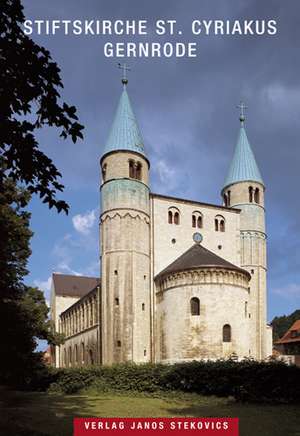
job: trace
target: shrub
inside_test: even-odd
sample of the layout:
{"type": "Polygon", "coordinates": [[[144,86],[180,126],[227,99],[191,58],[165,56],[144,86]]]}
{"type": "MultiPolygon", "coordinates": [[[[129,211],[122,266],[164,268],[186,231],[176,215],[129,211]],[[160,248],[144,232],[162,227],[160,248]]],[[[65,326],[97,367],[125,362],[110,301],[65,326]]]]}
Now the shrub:
{"type": "Polygon", "coordinates": [[[232,396],[239,401],[264,402],[300,402],[300,369],[295,366],[288,366],[280,362],[259,362],[248,360],[237,362],[230,360],[224,361],[220,360],[213,362],[195,361],[170,365],[156,364],[122,364],[110,366],[100,366],[52,370],[42,383],[42,387],[48,387],[51,392],[75,393],[85,388],[92,387],[100,392],[107,391],[133,391],[153,393],[160,391],[180,391],[206,395],[214,395],[224,397],[232,396]]]}

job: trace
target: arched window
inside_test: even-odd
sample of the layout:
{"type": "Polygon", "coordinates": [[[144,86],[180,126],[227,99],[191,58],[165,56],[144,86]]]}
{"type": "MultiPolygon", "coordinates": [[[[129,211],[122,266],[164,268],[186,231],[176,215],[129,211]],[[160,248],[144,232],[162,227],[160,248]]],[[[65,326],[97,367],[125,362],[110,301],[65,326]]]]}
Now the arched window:
{"type": "Polygon", "coordinates": [[[215,217],[215,231],[225,232],[225,218],[223,216],[219,215],[215,217]]]}
{"type": "Polygon", "coordinates": [[[133,160],[129,160],[129,177],[131,178],[135,178],[135,162],[133,160]]]}
{"type": "Polygon", "coordinates": [[[219,221],[216,217],[215,220],[215,231],[219,231],[219,221]]]}
{"type": "Polygon", "coordinates": [[[253,188],[251,185],[249,188],[249,202],[252,203],[253,201],[253,188]]]}
{"type": "Polygon", "coordinates": [[[197,220],[195,215],[192,215],[192,227],[195,228],[196,226],[196,222],[197,220]]]}
{"type": "Polygon", "coordinates": [[[94,363],[94,357],[93,352],[90,348],[89,353],[89,362],[92,366],[94,363]]]}
{"type": "Polygon", "coordinates": [[[254,194],[254,199],[255,203],[259,204],[260,200],[260,195],[259,188],[256,188],[254,194]]]}
{"type": "Polygon", "coordinates": [[[229,324],[225,324],[223,327],[223,342],[231,342],[231,326],[229,324]]]}
{"type": "Polygon", "coordinates": [[[142,178],[142,165],[139,161],[136,165],[136,177],[134,177],[138,180],[141,180],[142,178]]]}
{"type": "Polygon", "coordinates": [[[203,222],[202,221],[202,217],[200,214],[197,219],[197,228],[202,228],[203,222]]]}
{"type": "Polygon", "coordinates": [[[173,223],[173,214],[171,210],[169,210],[168,213],[168,223],[171,224],[173,223]]]}
{"type": "Polygon", "coordinates": [[[81,361],[83,365],[85,361],[85,351],[84,342],[82,342],[81,345],[81,361]]]}
{"type": "Polygon", "coordinates": [[[229,207],[231,203],[231,193],[230,189],[227,193],[227,206],[229,207]]]}
{"type": "Polygon", "coordinates": [[[67,353],[65,348],[64,351],[64,359],[63,363],[66,368],[67,365],[67,353]]]}
{"type": "Polygon", "coordinates": [[[190,305],[191,315],[194,316],[200,315],[200,302],[199,298],[195,297],[192,297],[190,301],[190,305]]]}
{"type": "Polygon", "coordinates": [[[174,224],[179,225],[180,223],[180,217],[179,212],[175,212],[174,215],[174,224]]]}
{"type": "Polygon", "coordinates": [[[72,351],[71,347],[69,347],[68,352],[68,364],[71,368],[72,364],[72,351]]]}
{"type": "Polygon", "coordinates": [[[78,349],[77,344],[75,344],[74,351],[74,363],[77,364],[78,362],[78,349]]]}
{"type": "Polygon", "coordinates": [[[226,220],[222,219],[220,221],[220,230],[221,232],[225,232],[225,221],[226,220]]]}

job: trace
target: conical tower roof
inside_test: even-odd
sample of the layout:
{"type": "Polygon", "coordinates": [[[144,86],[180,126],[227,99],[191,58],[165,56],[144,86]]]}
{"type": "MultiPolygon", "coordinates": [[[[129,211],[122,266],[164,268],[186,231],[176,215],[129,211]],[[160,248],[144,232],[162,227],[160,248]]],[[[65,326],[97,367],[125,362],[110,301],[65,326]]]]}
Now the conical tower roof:
{"type": "Polygon", "coordinates": [[[240,117],[241,124],[239,134],[233,158],[224,184],[224,188],[232,184],[245,181],[251,181],[260,183],[264,185],[259,169],[256,162],[255,157],[248,140],[244,125],[244,117],[240,117]]]}
{"type": "Polygon", "coordinates": [[[249,273],[245,270],[227,261],[206,248],[199,244],[195,244],[191,247],[173,262],[158,274],[155,278],[156,279],[163,276],[171,274],[188,270],[192,270],[202,268],[220,268],[227,269],[240,272],[244,274],[249,278],[251,277],[249,273]]]}
{"type": "Polygon", "coordinates": [[[126,150],[136,152],[145,156],[143,141],[136,119],[132,109],[129,97],[125,86],[121,95],[116,113],[104,150],[104,155],[113,151],[120,150],[126,150]]]}

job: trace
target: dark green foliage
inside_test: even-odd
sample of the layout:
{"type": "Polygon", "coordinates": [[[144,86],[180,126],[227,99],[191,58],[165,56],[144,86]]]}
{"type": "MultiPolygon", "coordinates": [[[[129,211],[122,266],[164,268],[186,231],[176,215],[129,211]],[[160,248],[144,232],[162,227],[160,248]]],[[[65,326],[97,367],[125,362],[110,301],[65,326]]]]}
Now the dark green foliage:
{"type": "Polygon", "coordinates": [[[0,341],[1,345],[0,374],[0,383],[8,383],[16,385],[27,383],[33,372],[39,371],[43,365],[41,361],[41,355],[34,352],[37,344],[37,339],[44,339],[52,343],[60,343],[62,337],[54,333],[48,317],[49,310],[46,304],[44,296],[40,290],[26,286],[23,281],[23,277],[27,274],[27,261],[31,252],[29,244],[32,233],[29,227],[30,214],[23,209],[27,204],[30,198],[27,191],[17,188],[14,182],[9,179],[3,183],[3,189],[0,193],[0,228],[1,232],[0,245],[0,341]]]}
{"type": "Polygon", "coordinates": [[[50,208],[54,206],[59,211],[68,211],[68,205],[63,201],[56,200],[56,193],[63,190],[63,185],[58,181],[61,175],[50,158],[41,151],[35,135],[37,130],[45,126],[58,128],[62,138],[71,138],[73,142],[83,137],[81,131],[83,127],[77,121],[76,108],[60,101],[59,91],[63,87],[58,66],[52,59],[48,50],[38,45],[23,33],[22,25],[25,19],[22,6],[20,0],[0,0],[0,47],[1,57],[0,80],[0,157],[1,161],[0,184],[8,177],[25,184],[30,193],[37,193],[50,208]]]}
{"type": "Polygon", "coordinates": [[[272,320],[271,324],[273,328],[273,338],[274,342],[281,338],[292,325],[294,322],[300,319],[300,309],[297,310],[295,310],[292,314],[285,316],[287,315],[279,316],[281,317],[276,317],[272,320]]]}
{"type": "Polygon", "coordinates": [[[153,393],[161,391],[179,391],[195,393],[203,395],[214,395],[222,397],[232,396],[240,401],[256,402],[287,403],[300,401],[300,368],[276,362],[259,362],[247,360],[240,362],[235,362],[230,361],[202,362],[196,361],[171,365],[154,364],[138,365],[131,364],[116,365],[109,367],[74,368],[57,370],[49,391],[55,392],[75,393],[84,388],[92,387],[100,392],[107,391],[117,391],[148,392],[153,393]]]}

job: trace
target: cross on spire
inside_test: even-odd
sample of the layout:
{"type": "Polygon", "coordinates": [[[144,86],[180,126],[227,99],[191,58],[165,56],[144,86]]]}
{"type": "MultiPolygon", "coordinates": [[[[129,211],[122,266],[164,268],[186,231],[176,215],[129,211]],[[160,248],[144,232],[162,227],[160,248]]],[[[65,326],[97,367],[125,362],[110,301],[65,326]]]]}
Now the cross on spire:
{"type": "Polygon", "coordinates": [[[237,104],[237,108],[241,109],[240,110],[240,115],[239,119],[242,125],[243,125],[243,124],[245,120],[245,111],[248,107],[245,105],[243,101],[242,100],[238,106],[237,104]]]}
{"type": "Polygon", "coordinates": [[[124,64],[118,63],[118,68],[122,70],[122,83],[124,86],[127,85],[128,81],[127,76],[127,71],[130,71],[130,69],[126,64],[125,62],[124,64]]]}

